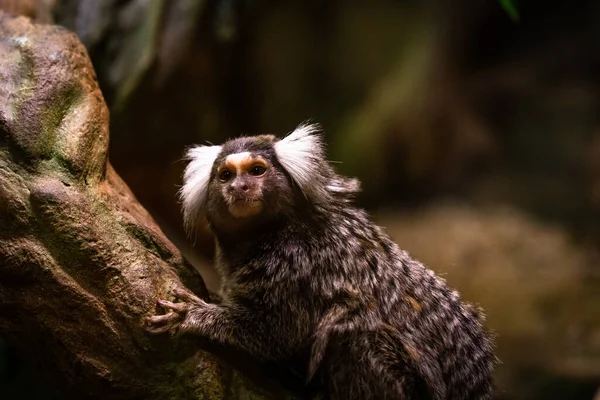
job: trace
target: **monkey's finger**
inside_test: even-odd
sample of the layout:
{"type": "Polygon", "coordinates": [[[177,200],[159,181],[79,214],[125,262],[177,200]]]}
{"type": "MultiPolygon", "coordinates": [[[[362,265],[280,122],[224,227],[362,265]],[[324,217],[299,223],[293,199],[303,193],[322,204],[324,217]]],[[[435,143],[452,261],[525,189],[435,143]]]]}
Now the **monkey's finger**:
{"type": "Polygon", "coordinates": [[[179,319],[179,315],[177,313],[173,312],[169,312],[169,313],[162,315],[158,315],[150,317],[146,319],[150,324],[154,324],[167,322],[172,321],[179,319]]]}
{"type": "Polygon", "coordinates": [[[178,297],[187,302],[194,303],[202,303],[203,301],[192,293],[187,290],[180,288],[177,287],[173,289],[174,294],[178,297]]]}
{"type": "Polygon", "coordinates": [[[166,324],[162,326],[150,326],[146,327],[146,331],[148,331],[150,333],[155,334],[164,333],[170,331],[173,327],[173,326],[169,324],[166,324]]]}
{"type": "Polygon", "coordinates": [[[168,308],[172,310],[180,313],[184,313],[186,312],[188,307],[187,303],[174,303],[169,301],[163,300],[158,300],[158,304],[165,308],[168,308]]]}

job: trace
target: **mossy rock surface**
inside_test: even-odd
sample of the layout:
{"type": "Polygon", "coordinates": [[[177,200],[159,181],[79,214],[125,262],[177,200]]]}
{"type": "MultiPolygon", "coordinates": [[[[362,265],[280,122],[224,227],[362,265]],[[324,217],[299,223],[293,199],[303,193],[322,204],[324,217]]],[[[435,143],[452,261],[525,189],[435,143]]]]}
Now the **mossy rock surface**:
{"type": "Polygon", "coordinates": [[[149,335],[144,328],[146,317],[155,313],[157,298],[173,298],[172,289],[183,284],[205,298],[209,296],[201,278],[169,241],[108,162],[109,114],[85,48],[74,34],[55,26],[33,24],[25,17],[15,18],[0,13],[0,335],[43,369],[66,399],[259,399],[288,397],[267,377],[249,376],[229,366],[236,363],[236,355],[225,352],[226,363],[212,355],[211,346],[191,338],[149,335]]]}

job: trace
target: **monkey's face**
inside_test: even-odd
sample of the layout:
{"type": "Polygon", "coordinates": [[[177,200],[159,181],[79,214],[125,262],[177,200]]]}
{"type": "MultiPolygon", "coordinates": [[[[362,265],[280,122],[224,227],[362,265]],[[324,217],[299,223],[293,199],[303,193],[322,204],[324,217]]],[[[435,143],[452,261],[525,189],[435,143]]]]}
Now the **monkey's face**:
{"type": "Polygon", "coordinates": [[[220,146],[197,146],[189,149],[186,156],[190,161],[184,172],[184,184],[180,191],[184,221],[187,230],[193,229],[199,220],[205,217],[214,229],[225,233],[246,232],[250,229],[271,222],[285,223],[287,217],[298,218],[299,214],[310,210],[314,204],[329,204],[336,196],[345,200],[359,189],[356,180],[343,179],[337,176],[324,158],[324,149],[316,126],[303,124],[286,137],[280,140],[272,135],[262,135],[232,139],[220,146]]]}
{"type": "Polygon", "coordinates": [[[267,152],[242,151],[226,155],[216,161],[213,176],[210,183],[209,208],[210,218],[216,223],[215,219],[232,222],[250,219],[258,219],[263,220],[278,214],[289,202],[292,192],[289,179],[276,164],[272,155],[267,152]]]}
{"type": "Polygon", "coordinates": [[[259,156],[254,156],[249,152],[240,152],[242,153],[231,154],[227,156],[216,171],[216,178],[221,190],[221,195],[228,212],[235,218],[243,218],[253,216],[259,214],[264,208],[262,193],[267,172],[271,167],[266,160],[259,156]]]}

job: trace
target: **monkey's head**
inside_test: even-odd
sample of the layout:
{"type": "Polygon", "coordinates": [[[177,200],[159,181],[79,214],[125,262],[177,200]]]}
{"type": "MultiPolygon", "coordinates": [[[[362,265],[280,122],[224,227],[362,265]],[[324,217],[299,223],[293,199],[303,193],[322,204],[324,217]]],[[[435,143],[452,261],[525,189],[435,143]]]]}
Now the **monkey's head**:
{"type": "Polygon", "coordinates": [[[190,230],[201,220],[206,218],[214,225],[234,227],[266,221],[296,210],[299,206],[309,204],[328,204],[334,201],[346,199],[358,190],[358,181],[343,178],[336,174],[324,157],[324,151],[318,125],[299,125],[290,135],[280,140],[270,134],[233,139],[220,146],[196,146],[187,151],[187,157],[190,161],[184,173],[184,184],[180,192],[186,229],[190,230]]]}

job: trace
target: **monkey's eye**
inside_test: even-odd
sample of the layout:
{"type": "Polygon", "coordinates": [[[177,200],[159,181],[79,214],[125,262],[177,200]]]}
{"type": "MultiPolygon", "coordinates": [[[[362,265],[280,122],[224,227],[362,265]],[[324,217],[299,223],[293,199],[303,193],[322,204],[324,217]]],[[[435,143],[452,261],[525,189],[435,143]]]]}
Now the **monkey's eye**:
{"type": "Polygon", "coordinates": [[[254,165],[249,171],[250,174],[254,176],[259,176],[263,175],[266,171],[266,169],[264,166],[260,165],[254,165]]]}
{"type": "Polygon", "coordinates": [[[232,174],[230,170],[225,169],[219,173],[218,178],[221,182],[226,182],[230,180],[232,176],[232,174]]]}

